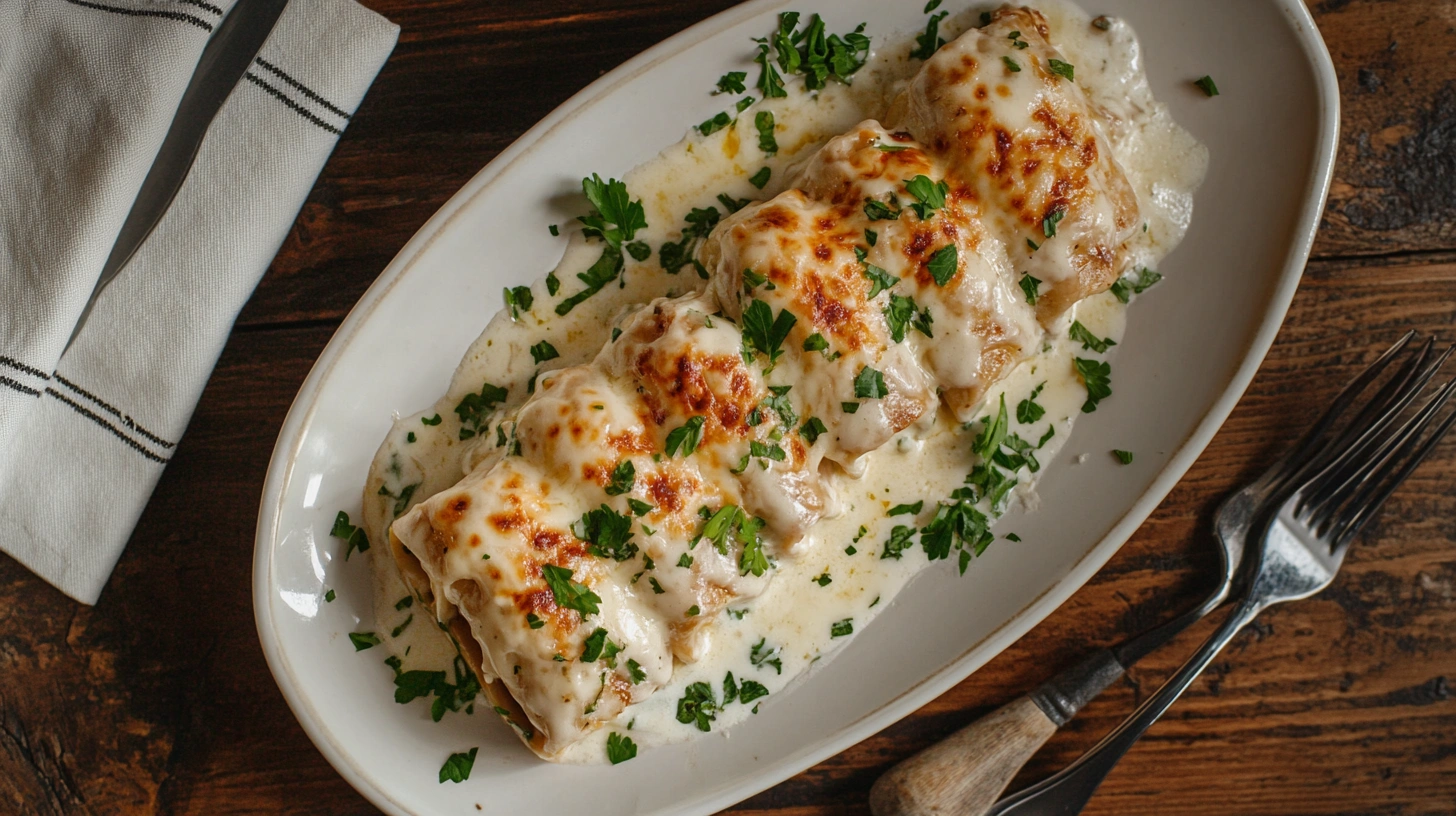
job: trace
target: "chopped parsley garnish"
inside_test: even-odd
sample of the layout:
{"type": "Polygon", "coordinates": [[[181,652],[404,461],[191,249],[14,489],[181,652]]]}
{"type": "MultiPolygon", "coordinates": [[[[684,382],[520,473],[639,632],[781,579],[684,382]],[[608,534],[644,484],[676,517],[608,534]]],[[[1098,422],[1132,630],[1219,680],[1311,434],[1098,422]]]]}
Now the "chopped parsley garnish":
{"type": "Polygon", "coordinates": [[[684,457],[692,455],[700,443],[705,420],[703,416],[695,416],[688,419],[685,424],[673,430],[667,435],[665,452],[668,457],[675,456],[680,449],[684,457]]]}
{"type": "Polygon", "coordinates": [[[700,731],[709,732],[718,708],[716,698],[710,685],[704,682],[696,682],[685,688],[685,695],[678,701],[676,717],[680,723],[695,725],[700,731]]]}
{"type": "MultiPolygon", "coordinates": [[[[718,201],[723,204],[728,213],[736,212],[751,203],[751,199],[735,199],[725,193],[720,193],[717,197],[718,201]]],[[[648,253],[650,256],[650,249],[648,253]]]]}
{"type": "Polygon", "coordinates": [[[831,627],[831,637],[835,638],[847,636],[853,633],[853,618],[847,618],[833,623],[831,627]]]}
{"type": "Polygon", "coordinates": [[[953,242],[939,250],[930,258],[927,268],[938,286],[945,286],[958,271],[958,248],[953,242]]]}
{"type": "Polygon", "coordinates": [[[910,149],[910,146],[906,145],[886,144],[878,141],[875,146],[879,151],[889,153],[895,153],[904,151],[910,149]]]}
{"type": "MultiPolygon", "coordinates": [[[[798,417],[787,395],[791,390],[793,386],[782,385],[769,387],[771,396],[764,401],[763,405],[777,414],[783,426],[790,427],[798,421],[798,417]]],[[[776,442],[778,437],[774,437],[776,442]]]]}
{"type": "Polygon", "coordinates": [[[649,583],[655,594],[665,594],[665,590],[661,586],[657,579],[649,576],[649,583]]]}
{"type": "Polygon", "coordinates": [[[671,274],[678,274],[684,266],[694,262],[693,257],[699,242],[708,236],[721,218],[721,214],[716,207],[709,207],[705,209],[693,208],[684,219],[686,223],[679,241],[664,243],[659,250],[659,261],[665,271],[671,274]]]}
{"type": "Polygon", "coordinates": [[[545,621],[533,613],[528,613],[526,617],[529,629],[536,630],[541,628],[545,625],[545,621]]]}
{"type": "Polygon", "coordinates": [[[921,546],[929,560],[947,559],[952,549],[959,550],[960,571],[963,575],[973,555],[979,556],[995,538],[989,529],[989,520],[973,506],[978,496],[969,488],[959,488],[952,492],[949,502],[940,503],[931,522],[920,531],[921,546]]]}
{"type": "Polygon", "coordinates": [[[413,595],[407,595],[395,604],[396,611],[402,611],[413,606],[414,600],[413,595]]]}
{"type": "Polygon", "coordinates": [[[922,12],[927,14],[933,11],[941,5],[942,0],[929,0],[922,12]]]}
{"type": "Polygon", "coordinates": [[[1041,382],[1026,399],[1021,400],[1017,407],[1016,413],[1018,422],[1024,425],[1037,422],[1045,415],[1045,409],[1035,401],[1042,391],[1047,383],[1041,382]]]}
{"type": "Polygon", "coordinates": [[[584,663],[593,663],[599,660],[608,641],[608,631],[604,628],[598,627],[585,639],[580,661],[584,663]]]}
{"type": "Polygon", "coordinates": [[[640,241],[634,241],[625,245],[626,252],[636,261],[642,262],[647,260],[651,255],[651,247],[646,242],[640,241]]]}
{"type": "Polygon", "coordinates": [[[686,552],[681,555],[679,560],[677,563],[677,567],[682,568],[690,568],[692,565],[694,560],[692,556],[686,552]]]}
{"type": "Polygon", "coordinates": [[[1090,413],[1096,410],[1100,401],[1111,395],[1110,380],[1110,365],[1105,362],[1079,358],[1075,358],[1074,363],[1078,374],[1083,381],[1088,393],[1088,397],[1082,408],[1082,413],[1090,413]]]}
{"type": "Polygon", "coordinates": [[[854,402],[841,402],[841,410],[846,414],[855,414],[858,410],[860,406],[860,403],[854,402]]]}
{"type": "Polygon", "coordinates": [[[1070,81],[1074,81],[1074,66],[1061,60],[1051,57],[1048,61],[1049,69],[1052,73],[1062,77],[1070,81]]]}
{"type": "Polygon", "coordinates": [[[617,513],[604,503],[597,509],[586,512],[571,528],[574,535],[589,544],[588,552],[594,556],[624,562],[636,556],[639,548],[632,541],[632,520],[630,516],[617,513]]]}
{"type": "Polygon", "coordinates": [[[733,71],[725,74],[718,80],[716,93],[722,93],[733,94],[742,93],[746,90],[744,82],[747,76],[746,72],[733,71]]]}
{"type": "Polygon", "coordinates": [[[459,437],[462,440],[470,439],[479,433],[498,404],[506,400],[508,395],[507,389],[485,382],[480,393],[467,394],[454,410],[461,422],[459,437]]]}
{"type": "Polygon", "coordinates": [[[879,293],[895,286],[901,280],[878,266],[864,262],[862,273],[871,283],[870,293],[866,296],[867,301],[874,299],[879,293]]]}
{"type": "Polygon", "coordinates": [[[1064,219],[1066,212],[1058,208],[1046,216],[1043,220],[1043,235],[1048,238],[1055,237],[1057,233],[1057,226],[1064,219]]]}
{"type": "Polygon", "coordinates": [[[949,14],[943,11],[933,15],[928,19],[925,31],[916,37],[917,48],[912,51],[909,56],[916,59],[927,60],[947,41],[939,35],[939,22],[949,14]]]}
{"type": "Polygon", "coordinates": [[[1027,244],[1033,252],[1039,250],[1040,244],[1034,241],[1030,238],[1026,238],[1026,242],[1027,244]]]}
{"type": "Polygon", "coordinates": [[[549,342],[544,340],[530,347],[530,352],[536,365],[554,359],[559,358],[560,355],[556,348],[549,342]]]}
{"type": "Polygon", "coordinates": [[[1019,49],[1026,49],[1030,44],[1020,39],[1021,33],[1018,29],[1009,33],[1007,38],[1012,41],[1011,42],[1012,47],[1019,49]]]}
{"type": "Polygon", "coordinates": [[[1214,81],[1211,76],[1205,75],[1193,83],[1204,92],[1206,96],[1211,97],[1219,96],[1219,91],[1214,81]]]}
{"type": "Polygon", "coordinates": [[[636,499],[629,499],[628,500],[629,506],[635,516],[641,517],[655,509],[654,506],[636,499]]]}
{"type": "Polygon", "coordinates": [[[560,291],[560,281],[553,270],[546,278],[546,284],[548,292],[551,296],[555,296],[560,291]]]}
{"type": "Polygon", "coordinates": [[[1103,339],[1096,336],[1078,321],[1074,321],[1069,330],[1069,338],[1074,341],[1082,343],[1084,350],[1091,350],[1097,353],[1104,353],[1112,346],[1118,345],[1115,341],[1110,338],[1103,339]]]}
{"type": "Polygon", "coordinates": [[[781,647],[766,647],[766,638],[761,638],[759,642],[753,645],[750,652],[750,664],[756,667],[772,666],[778,675],[782,675],[782,663],[780,655],[781,647]]]}
{"type": "Polygon", "coordinates": [[[612,474],[610,483],[604,489],[605,493],[610,496],[624,495],[632,490],[635,483],[635,466],[630,459],[624,459],[617,465],[612,474]]]}
{"type": "Polygon", "coordinates": [[[749,182],[756,188],[761,190],[767,185],[771,178],[773,172],[766,165],[749,178],[749,182]]]}
{"type": "Polygon", "coordinates": [[[555,237],[560,235],[559,227],[555,224],[550,224],[548,228],[550,234],[555,237]]]}
{"type": "Polygon", "coordinates": [[[892,517],[902,515],[916,515],[922,511],[924,504],[923,500],[918,501],[913,504],[900,504],[893,507],[887,512],[887,516],[892,517]]]}
{"type": "Polygon", "coordinates": [[[346,542],[345,561],[355,550],[362,553],[369,550],[370,544],[362,527],[356,527],[350,523],[349,515],[341,510],[336,517],[330,535],[346,542]]]}
{"type": "Polygon", "coordinates": [[[931,326],[933,320],[928,308],[919,311],[915,301],[911,298],[892,293],[890,303],[884,311],[891,331],[892,340],[897,343],[901,342],[905,339],[907,326],[911,326],[928,337],[933,337],[931,326]]]}
{"type": "Polygon", "coordinates": [[[542,568],[542,575],[552,592],[556,604],[563,608],[574,610],[583,615],[599,614],[601,598],[584,585],[572,581],[573,571],[553,564],[544,564],[542,568]]]}
{"type": "Polygon", "coordinates": [[[789,311],[783,308],[775,318],[771,305],[759,300],[752,300],[744,312],[742,318],[743,341],[745,349],[756,351],[768,357],[770,362],[764,373],[772,371],[783,352],[782,345],[798,319],[789,311]]]}
{"type": "Polygon", "coordinates": [[[785,461],[787,455],[782,448],[776,444],[767,444],[756,440],[750,441],[750,455],[755,458],[768,459],[774,461],[785,461]]]}
{"type": "Polygon", "coordinates": [[[417,439],[416,433],[412,431],[407,433],[407,437],[406,438],[408,443],[416,443],[417,439]]]}
{"type": "Polygon", "coordinates": [[[864,232],[867,244],[872,248],[877,245],[878,233],[870,229],[866,228],[864,232]]]}
{"type": "Polygon", "coordinates": [[[888,197],[888,202],[884,202],[871,198],[866,198],[864,208],[865,215],[872,221],[887,220],[898,220],[902,211],[897,197],[893,193],[888,197]]]}
{"type": "Polygon", "coordinates": [[[1022,540],[1020,536],[1014,533],[1009,533],[1004,536],[1005,539],[1018,543],[1020,543],[1022,540]]]}
{"type": "Polygon", "coordinates": [[[737,699],[739,692],[739,688],[731,671],[726,674],[723,684],[723,701],[722,705],[725,707],[733,702],[737,699]]]}
{"type": "Polygon", "coordinates": [[[503,295],[506,307],[510,310],[512,320],[519,320],[521,311],[530,311],[533,305],[534,299],[531,289],[525,285],[503,289],[503,295]]]}
{"type": "Polygon", "coordinates": [[[756,86],[766,98],[783,98],[787,96],[787,92],[783,85],[781,76],[770,60],[770,49],[766,41],[760,43],[758,56],[754,59],[760,66],[760,73],[756,86]]]}
{"type": "Polygon", "coordinates": [[[799,429],[800,434],[808,444],[813,445],[821,435],[827,433],[827,428],[823,422],[817,417],[810,417],[799,429]]]}
{"type": "Polygon", "coordinates": [[[1055,435],[1055,426],[1049,426],[1047,430],[1040,439],[1037,446],[1039,449],[1045,446],[1055,435]]]}
{"type": "Polygon", "coordinates": [[[918,175],[906,183],[906,190],[919,202],[909,205],[922,221],[929,220],[933,217],[935,211],[945,206],[946,195],[949,191],[948,185],[945,181],[935,182],[925,175],[918,175]]]}
{"type": "Polygon", "coordinates": [[[1139,269],[1136,277],[1131,278],[1125,277],[1114,282],[1110,289],[1120,302],[1127,304],[1132,295],[1140,294],[1163,279],[1161,274],[1153,270],[1144,267],[1139,269]]]}
{"type": "Polygon", "coordinates": [[[1134,456],[1133,452],[1118,449],[1114,449],[1112,452],[1122,464],[1127,465],[1132,463],[1134,456]]]}
{"type": "Polygon", "coordinates": [[[738,701],[742,704],[747,705],[753,701],[769,695],[768,689],[763,685],[757,681],[745,679],[741,681],[738,690],[738,701]]]}
{"type": "MultiPolygon", "coordinates": [[[[755,126],[759,136],[759,148],[767,155],[771,156],[779,152],[775,134],[775,118],[773,112],[764,110],[757,113],[755,117],[755,126]]],[[[758,185],[761,190],[763,185],[758,185]]]]}
{"type": "Polygon", "coordinates": [[[405,620],[391,631],[391,638],[398,638],[412,622],[414,617],[412,612],[405,620]]]}
{"type": "Polygon", "coordinates": [[[983,421],[983,426],[974,443],[972,449],[975,454],[983,460],[989,460],[1005,440],[1009,425],[1004,393],[1000,396],[999,411],[994,419],[988,418],[983,421]]]}
{"type": "Polygon", "coordinates": [[[1019,284],[1025,295],[1026,300],[1029,305],[1036,306],[1039,293],[1039,287],[1042,281],[1027,273],[1021,277],[1019,284]]]}
{"type": "Polygon", "coordinates": [[[613,731],[608,737],[606,747],[608,759],[613,766],[637,757],[637,746],[629,737],[625,737],[613,731]]]}
{"type": "Polygon", "coordinates": [[[395,671],[395,701],[399,704],[407,704],[418,698],[434,696],[431,706],[431,719],[436,722],[440,722],[446,711],[460,711],[472,703],[480,691],[480,685],[475,675],[466,665],[462,657],[456,656],[453,665],[455,683],[450,683],[446,678],[446,672],[417,670],[402,672],[397,661],[386,661],[395,671]]]}
{"type": "Polygon", "coordinates": [[[913,527],[905,526],[895,526],[892,530],[889,538],[885,543],[880,560],[889,559],[899,560],[902,556],[903,552],[913,544],[912,537],[916,531],[913,527]]]}
{"type": "Polygon", "coordinates": [[[687,617],[697,617],[700,613],[700,609],[698,605],[691,605],[684,615],[687,617]]]}
{"type": "Polygon", "coordinates": [[[621,273],[624,263],[621,250],[611,246],[607,246],[600,257],[586,272],[577,274],[577,278],[585,284],[585,288],[557,304],[554,311],[561,316],[566,315],[578,305],[596,294],[608,284],[616,280],[621,273]]]}
{"type": "Polygon", "coordinates": [[[1015,59],[1008,55],[1002,57],[1002,60],[1007,69],[1011,72],[1019,72],[1022,70],[1020,65],[1015,59]]]}
{"type": "Polygon", "coordinates": [[[739,100],[735,105],[736,112],[741,113],[746,110],[754,104],[757,100],[752,96],[746,96],[739,100]]]}
{"type": "Polygon", "coordinates": [[[604,181],[596,173],[591,177],[582,180],[583,192],[594,209],[586,216],[577,217],[584,226],[583,232],[588,236],[601,238],[609,245],[620,250],[624,242],[631,241],[637,231],[648,226],[641,200],[631,201],[625,184],[615,179],[604,181]]]}
{"type": "Polygon", "coordinates": [[[471,748],[468,752],[451,754],[439,771],[439,782],[442,784],[448,781],[456,783],[468,780],[479,748],[471,748]]]}
{"type": "Polygon", "coordinates": [[[829,344],[827,340],[821,333],[815,332],[805,339],[802,345],[802,349],[806,352],[820,351],[824,351],[829,348],[829,344]]]}
{"type": "Polygon", "coordinates": [[[635,659],[629,659],[626,664],[629,674],[630,681],[634,685],[639,684],[646,679],[646,673],[635,659]]]}
{"type": "Polygon", "coordinates": [[[437,426],[441,424],[442,420],[441,415],[437,413],[432,417],[422,417],[421,420],[422,424],[426,426],[437,426]]]}
{"type": "Polygon", "coordinates": [[[355,648],[356,652],[366,650],[383,643],[376,634],[371,632],[350,632],[349,638],[355,648]]]}
{"type": "Polygon", "coordinates": [[[720,112],[714,116],[699,125],[698,129],[702,135],[706,136],[716,132],[728,126],[732,122],[732,118],[727,112],[720,112]]]}
{"type": "Polygon", "coordinates": [[[854,383],[855,396],[864,399],[883,399],[889,392],[881,372],[865,365],[856,377],[854,383]]]}
{"type": "Polygon", "coordinates": [[[330,589],[325,592],[324,599],[326,603],[332,603],[336,598],[336,592],[332,589],[330,589]]]}

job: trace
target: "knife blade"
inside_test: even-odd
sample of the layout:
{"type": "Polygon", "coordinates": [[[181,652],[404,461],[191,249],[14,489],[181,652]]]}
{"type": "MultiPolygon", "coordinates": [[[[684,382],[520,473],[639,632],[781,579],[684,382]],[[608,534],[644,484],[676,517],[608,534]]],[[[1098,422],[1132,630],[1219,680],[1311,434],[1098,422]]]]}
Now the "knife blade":
{"type": "Polygon", "coordinates": [[[90,315],[102,291],[120,273],[161,220],[188,175],[209,126],[231,92],[254,61],[286,5],[288,0],[238,0],[208,41],[154,161],[145,178],[65,348],[70,349],[90,315]]]}

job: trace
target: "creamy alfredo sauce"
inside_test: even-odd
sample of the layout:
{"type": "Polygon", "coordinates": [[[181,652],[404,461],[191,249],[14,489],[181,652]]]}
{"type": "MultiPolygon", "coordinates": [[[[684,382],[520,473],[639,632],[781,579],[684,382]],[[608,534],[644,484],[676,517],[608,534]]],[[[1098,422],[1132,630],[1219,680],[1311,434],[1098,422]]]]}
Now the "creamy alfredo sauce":
{"type": "MultiPolygon", "coordinates": [[[[726,128],[704,138],[697,131],[624,177],[629,192],[645,204],[649,227],[636,236],[655,250],[643,263],[628,258],[622,278],[561,317],[553,305],[581,288],[578,278],[601,254],[574,226],[561,225],[565,253],[554,273],[532,285],[534,309],[498,312],[461,361],[448,393],[425,412],[398,419],[376,457],[365,492],[366,528],[373,542],[383,545],[396,512],[455,484],[474,463],[477,446],[495,444],[495,439],[462,440],[454,407],[486,381],[509,389],[508,411],[526,400],[533,377],[550,370],[589,362],[609,339],[612,324],[623,312],[657,297],[680,295],[706,288],[689,264],[677,276],[662,273],[655,249],[680,237],[685,214],[695,207],[723,207],[717,196],[758,200],[776,196],[796,165],[830,139],[866,119],[882,119],[889,101],[923,63],[908,56],[915,43],[908,37],[877,48],[850,86],[834,84],[815,94],[789,82],[789,98],[761,101],[726,128]],[[761,109],[774,112],[779,153],[768,158],[759,149],[752,116],[761,109]],[[561,357],[536,365],[529,348],[545,339],[561,357]],[[748,179],[765,166],[773,175],[761,192],[748,179]]],[[[678,664],[671,683],[568,751],[561,762],[602,762],[608,733],[628,733],[642,747],[682,740],[701,732],[676,720],[677,703],[690,683],[707,683],[721,704],[726,675],[763,684],[770,696],[721,708],[712,726],[719,731],[750,715],[814,665],[870,622],[929,561],[917,544],[884,558],[895,526],[919,528],[929,521],[939,500],[961,485],[975,460],[969,449],[975,436],[941,412],[933,423],[917,423],[868,457],[862,478],[833,477],[842,514],[819,522],[802,557],[780,559],[767,592],[723,616],[709,631],[708,657],[693,665],[678,664]],[[890,508],[924,501],[921,512],[888,517],[890,508]]],[[[1192,197],[1206,170],[1207,152],[1151,97],[1133,30],[1115,19],[1104,30],[1077,6],[1055,0],[1038,5],[1052,27],[1050,39],[1076,67],[1077,81],[1101,115],[1113,152],[1136,190],[1146,227],[1133,241],[1133,268],[1153,268],[1182,238],[1191,216],[1192,197]]],[[[1066,332],[1075,319],[1098,337],[1122,340],[1125,306],[1109,292],[1084,300],[1053,327],[1040,351],[990,390],[983,413],[994,413],[1004,395],[1014,433],[1041,446],[1034,455],[1044,468],[1064,443],[1088,393],[1074,370],[1074,357],[1107,358],[1087,351],[1066,332]],[[1046,412],[1037,422],[1019,423],[1015,408],[1040,388],[1035,400],[1046,412]]],[[[386,545],[369,551],[374,573],[377,633],[405,669],[445,670],[450,677],[455,648],[427,610],[411,604],[386,545]]],[[[1009,500],[1032,505],[1036,475],[1023,468],[1009,500]]],[[[979,9],[945,20],[941,30],[949,40],[974,23],[979,9]]],[[[956,570],[954,556],[939,569],[956,570]]]]}

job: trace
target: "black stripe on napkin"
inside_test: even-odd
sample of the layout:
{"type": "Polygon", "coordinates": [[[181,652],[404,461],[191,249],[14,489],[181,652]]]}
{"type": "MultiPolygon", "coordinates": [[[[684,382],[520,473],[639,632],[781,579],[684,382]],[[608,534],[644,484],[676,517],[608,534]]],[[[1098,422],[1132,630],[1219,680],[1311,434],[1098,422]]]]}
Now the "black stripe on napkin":
{"type": "Polygon", "coordinates": [[[22,363],[12,358],[6,356],[0,355],[0,364],[29,375],[48,381],[51,377],[40,370],[22,363]]]}
{"type": "Polygon", "coordinates": [[[64,386],[112,415],[123,423],[129,429],[139,434],[157,445],[169,450],[175,447],[175,443],[170,442],[150,432],[110,404],[65,378],[57,373],[54,378],[64,386]]]}
{"type": "Polygon", "coordinates": [[[130,16],[149,17],[157,17],[187,23],[209,32],[213,31],[213,25],[207,21],[195,16],[178,12],[124,8],[89,2],[85,0],[66,0],[64,1],[76,6],[130,16]]]}
{"type": "Polygon", "coordinates": [[[148,459],[155,461],[161,464],[166,464],[169,460],[152,452],[114,426],[110,422],[52,388],[47,386],[45,393],[58,399],[79,414],[108,431],[130,447],[148,459]]]}
{"type": "Polygon", "coordinates": [[[302,105],[290,98],[280,89],[268,83],[250,71],[244,74],[245,78],[257,85],[313,124],[329,132],[337,135],[342,133],[342,129],[334,126],[308,110],[302,105]]]}
{"type": "Polygon", "coordinates": [[[4,386],[24,394],[31,396],[39,396],[41,391],[24,385],[6,376],[0,375],[0,386],[4,386]]]}
{"type": "Polygon", "coordinates": [[[345,119],[351,119],[350,114],[331,103],[322,96],[306,86],[273,64],[260,57],[255,57],[255,63],[259,65],[329,111],[345,119]]]}
{"type": "Polygon", "coordinates": [[[217,15],[222,15],[223,11],[220,7],[213,5],[202,0],[176,0],[182,4],[189,5],[197,7],[217,15]]]}

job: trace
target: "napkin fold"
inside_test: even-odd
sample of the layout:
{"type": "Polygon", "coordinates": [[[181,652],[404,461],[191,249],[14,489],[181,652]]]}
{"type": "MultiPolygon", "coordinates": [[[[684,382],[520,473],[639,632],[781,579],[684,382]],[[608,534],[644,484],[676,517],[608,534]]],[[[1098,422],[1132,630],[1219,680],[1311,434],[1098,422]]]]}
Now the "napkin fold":
{"type": "Polygon", "coordinates": [[[213,120],[186,181],[153,233],[103,293],[71,347],[64,348],[166,131],[208,36],[232,5],[225,0],[19,0],[0,4],[0,252],[0,548],[78,601],[94,604],[173,452],[241,307],[276,254],[334,145],[396,42],[399,27],[350,0],[291,0],[256,59],[213,120]]]}

